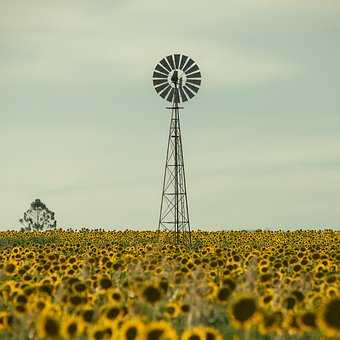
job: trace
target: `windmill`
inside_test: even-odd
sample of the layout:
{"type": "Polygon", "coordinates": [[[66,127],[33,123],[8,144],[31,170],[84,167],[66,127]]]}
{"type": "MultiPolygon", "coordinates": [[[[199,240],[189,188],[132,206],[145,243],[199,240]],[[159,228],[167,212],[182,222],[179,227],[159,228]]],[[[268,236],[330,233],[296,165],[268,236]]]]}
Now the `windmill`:
{"type": "Polygon", "coordinates": [[[185,102],[194,97],[198,91],[201,84],[201,74],[198,66],[194,60],[183,54],[174,54],[166,57],[159,61],[155,67],[153,74],[153,84],[157,93],[164,99],[171,103],[171,106],[166,108],[171,110],[171,116],[167,148],[166,160],[163,183],[158,231],[162,231],[169,232],[170,236],[175,236],[175,243],[191,243],[191,236],[185,173],[179,111],[184,108],[179,106],[180,103],[185,102]]]}

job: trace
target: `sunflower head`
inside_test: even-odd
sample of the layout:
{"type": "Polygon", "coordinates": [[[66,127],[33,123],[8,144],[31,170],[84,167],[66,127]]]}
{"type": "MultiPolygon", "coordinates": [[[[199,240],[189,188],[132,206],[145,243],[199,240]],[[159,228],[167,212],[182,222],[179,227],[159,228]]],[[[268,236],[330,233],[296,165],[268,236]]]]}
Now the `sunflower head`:
{"type": "Polygon", "coordinates": [[[117,288],[113,288],[108,292],[109,300],[114,303],[121,303],[123,300],[122,292],[118,289],[117,288]]]}
{"type": "Polygon", "coordinates": [[[275,311],[273,312],[268,312],[264,313],[262,322],[260,323],[259,328],[261,334],[267,334],[277,330],[281,325],[283,320],[283,316],[281,311],[275,311]]]}
{"type": "Polygon", "coordinates": [[[226,303],[228,300],[232,292],[229,286],[223,286],[219,288],[216,293],[216,298],[219,303],[226,303]]]}
{"type": "Polygon", "coordinates": [[[320,311],[318,319],[318,323],[320,328],[326,336],[333,337],[340,337],[340,298],[336,297],[331,299],[323,305],[320,311]]]}
{"type": "Polygon", "coordinates": [[[122,306],[118,305],[120,304],[113,303],[112,304],[104,305],[102,309],[100,314],[108,321],[111,322],[119,320],[123,315],[123,311],[122,306]]]}
{"type": "Polygon", "coordinates": [[[145,337],[148,340],[177,340],[177,335],[175,329],[168,323],[164,321],[156,321],[152,322],[146,326],[145,337]]]}
{"type": "Polygon", "coordinates": [[[5,269],[6,274],[11,275],[15,273],[17,266],[15,261],[11,261],[6,264],[4,269],[5,269]]]}
{"type": "Polygon", "coordinates": [[[151,285],[149,285],[145,287],[143,291],[143,298],[149,303],[153,304],[157,302],[161,299],[162,293],[161,295],[161,291],[157,286],[151,285]]]}
{"type": "Polygon", "coordinates": [[[135,340],[144,339],[145,327],[143,323],[140,319],[136,318],[132,318],[124,322],[121,326],[119,330],[118,339],[121,340],[135,340]]]}
{"type": "Polygon", "coordinates": [[[316,328],[317,327],[316,322],[316,314],[312,311],[303,311],[305,312],[301,313],[299,323],[300,324],[302,329],[307,332],[314,331],[316,328]]]}
{"type": "Polygon", "coordinates": [[[61,324],[61,333],[63,338],[66,339],[74,339],[80,336],[84,330],[85,324],[83,320],[81,320],[81,318],[69,315],[65,315],[62,319],[61,324]]]}
{"type": "Polygon", "coordinates": [[[95,340],[108,340],[113,338],[115,332],[114,328],[110,323],[105,321],[101,321],[89,329],[88,335],[88,339],[95,340]]]}
{"type": "Polygon", "coordinates": [[[206,338],[206,336],[202,328],[203,327],[194,327],[196,328],[188,329],[182,334],[181,340],[205,340],[206,338]]]}
{"type": "Polygon", "coordinates": [[[96,312],[94,308],[90,306],[86,306],[88,307],[82,308],[81,313],[81,317],[83,321],[87,324],[90,324],[94,322],[96,318],[96,312]]]}
{"type": "Polygon", "coordinates": [[[259,315],[257,305],[257,300],[253,296],[249,295],[242,295],[238,297],[235,297],[229,307],[229,315],[233,323],[236,328],[247,329],[251,327],[255,323],[258,321],[259,315]]]}
{"type": "Polygon", "coordinates": [[[98,284],[101,289],[106,290],[111,288],[112,286],[112,281],[109,277],[105,275],[105,276],[100,277],[98,281],[98,284]]]}
{"type": "Polygon", "coordinates": [[[60,337],[61,331],[61,327],[60,320],[52,311],[48,310],[43,312],[39,319],[38,323],[38,327],[37,331],[39,338],[48,339],[56,339],[60,337]]]}

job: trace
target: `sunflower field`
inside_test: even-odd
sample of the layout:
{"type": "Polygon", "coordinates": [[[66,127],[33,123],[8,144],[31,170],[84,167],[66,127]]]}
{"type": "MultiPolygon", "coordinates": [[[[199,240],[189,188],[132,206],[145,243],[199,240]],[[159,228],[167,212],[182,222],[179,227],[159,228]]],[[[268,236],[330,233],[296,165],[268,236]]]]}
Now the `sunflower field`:
{"type": "Polygon", "coordinates": [[[340,232],[331,230],[289,231],[249,231],[193,232],[191,247],[169,243],[167,234],[147,231],[58,230],[42,232],[0,232],[0,339],[84,339],[173,340],[272,339],[340,339],[340,232]]]}

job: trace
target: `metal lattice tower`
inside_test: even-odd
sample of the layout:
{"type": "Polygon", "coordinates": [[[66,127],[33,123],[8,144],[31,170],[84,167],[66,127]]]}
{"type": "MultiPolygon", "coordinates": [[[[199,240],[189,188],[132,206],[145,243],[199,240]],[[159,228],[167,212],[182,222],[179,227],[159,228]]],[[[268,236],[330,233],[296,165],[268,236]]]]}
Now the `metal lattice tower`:
{"type": "Polygon", "coordinates": [[[198,91],[201,81],[201,74],[197,65],[192,59],[184,55],[178,54],[174,54],[162,59],[156,66],[153,76],[153,82],[156,90],[163,98],[172,103],[172,106],[167,108],[171,110],[171,116],[168,141],[161,202],[158,231],[166,231],[174,238],[175,243],[191,243],[191,235],[187,193],[181,132],[179,110],[184,108],[177,105],[181,102],[184,102],[193,97],[198,91]]]}

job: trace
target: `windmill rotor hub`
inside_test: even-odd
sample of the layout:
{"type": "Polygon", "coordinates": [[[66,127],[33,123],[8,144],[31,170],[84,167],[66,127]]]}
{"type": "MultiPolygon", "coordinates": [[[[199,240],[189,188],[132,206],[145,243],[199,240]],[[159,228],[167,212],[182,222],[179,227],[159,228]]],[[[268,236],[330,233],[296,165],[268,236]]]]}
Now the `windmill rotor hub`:
{"type": "Polygon", "coordinates": [[[170,72],[167,79],[168,80],[168,84],[173,88],[179,87],[183,87],[186,83],[186,76],[184,72],[180,70],[176,69],[170,72]]]}

